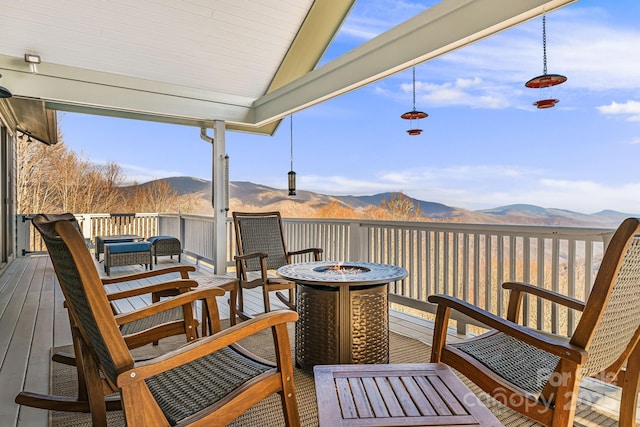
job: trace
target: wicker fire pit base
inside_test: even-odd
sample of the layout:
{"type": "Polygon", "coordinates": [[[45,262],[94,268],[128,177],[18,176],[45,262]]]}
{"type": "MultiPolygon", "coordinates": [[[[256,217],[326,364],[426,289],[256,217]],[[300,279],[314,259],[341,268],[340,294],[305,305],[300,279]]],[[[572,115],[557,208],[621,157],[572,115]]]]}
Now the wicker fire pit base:
{"type": "Polygon", "coordinates": [[[295,346],[296,364],[303,369],[311,369],[318,364],[371,363],[388,363],[389,355],[389,346],[387,284],[359,286],[350,286],[347,292],[340,292],[340,288],[328,286],[316,286],[297,284],[297,308],[300,316],[296,326],[295,346]]]}
{"type": "Polygon", "coordinates": [[[309,370],[316,364],[388,363],[389,354],[388,309],[388,283],[404,279],[408,274],[404,268],[391,265],[364,262],[338,261],[316,261],[282,266],[277,271],[279,276],[297,282],[296,302],[299,318],[296,326],[295,349],[297,366],[309,370]]]}

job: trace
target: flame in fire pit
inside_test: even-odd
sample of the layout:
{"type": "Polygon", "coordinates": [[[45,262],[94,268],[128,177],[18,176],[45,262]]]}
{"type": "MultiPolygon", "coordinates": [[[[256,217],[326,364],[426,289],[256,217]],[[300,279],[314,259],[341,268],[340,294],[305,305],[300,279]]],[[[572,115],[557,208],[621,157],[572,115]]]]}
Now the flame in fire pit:
{"type": "Polygon", "coordinates": [[[341,263],[336,264],[318,267],[312,269],[317,272],[322,273],[336,275],[349,275],[365,273],[370,271],[370,269],[366,267],[341,263]]]}

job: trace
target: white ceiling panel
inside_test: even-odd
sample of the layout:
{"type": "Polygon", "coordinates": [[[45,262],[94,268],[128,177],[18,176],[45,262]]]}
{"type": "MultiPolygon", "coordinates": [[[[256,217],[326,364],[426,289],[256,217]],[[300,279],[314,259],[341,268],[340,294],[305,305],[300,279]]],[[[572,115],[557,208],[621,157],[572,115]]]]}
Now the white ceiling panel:
{"type": "Polygon", "coordinates": [[[423,13],[317,69],[316,65],[357,0],[0,0],[0,72],[3,84],[18,98],[41,99],[51,108],[210,127],[214,120],[225,120],[228,129],[272,134],[279,119],[291,113],[407,68],[416,61],[425,61],[501,30],[568,3],[573,0],[443,0],[423,13]],[[23,58],[25,53],[36,53],[43,59],[36,73],[31,73],[23,58]]]}
{"type": "Polygon", "coordinates": [[[272,1],[222,0],[197,2],[150,0],[144,1],[108,1],[102,0],[60,1],[22,0],[18,1],[3,1],[0,13],[7,26],[3,25],[0,52],[5,55],[20,57],[27,51],[40,54],[44,62],[199,88],[214,91],[229,91],[243,96],[258,97],[264,93],[298,31],[312,3],[308,0],[285,3],[272,1]]]}

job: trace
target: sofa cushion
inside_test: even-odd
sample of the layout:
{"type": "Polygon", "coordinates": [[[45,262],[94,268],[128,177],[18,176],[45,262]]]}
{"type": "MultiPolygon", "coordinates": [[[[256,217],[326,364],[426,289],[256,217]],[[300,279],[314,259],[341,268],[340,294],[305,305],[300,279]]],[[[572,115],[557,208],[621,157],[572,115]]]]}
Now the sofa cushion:
{"type": "Polygon", "coordinates": [[[124,243],[114,243],[106,244],[105,247],[108,247],[108,251],[112,254],[117,253],[122,253],[143,252],[151,250],[151,242],[126,242],[124,243]]]}

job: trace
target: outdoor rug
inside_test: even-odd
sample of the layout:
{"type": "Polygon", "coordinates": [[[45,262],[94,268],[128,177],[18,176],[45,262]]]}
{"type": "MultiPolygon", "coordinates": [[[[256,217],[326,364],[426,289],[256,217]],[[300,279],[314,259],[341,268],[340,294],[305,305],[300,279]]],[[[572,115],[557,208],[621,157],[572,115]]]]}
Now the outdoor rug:
{"type": "MultiPolygon", "coordinates": [[[[279,426],[284,425],[279,396],[274,395],[257,404],[230,425],[236,427],[252,427],[279,426]]],[[[315,386],[312,374],[295,368],[294,377],[302,427],[313,427],[318,426],[315,386]]],[[[390,363],[423,363],[429,361],[430,347],[420,341],[390,332],[390,363]]],[[[482,392],[472,383],[463,377],[461,378],[505,426],[539,426],[535,422],[501,405],[482,392]]],[[[57,395],[75,396],[77,386],[75,368],[52,362],[52,376],[51,393],[57,395]]],[[[617,426],[617,416],[601,409],[582,404],[577,411],[576,422],[586,426],[617,426]]],[[[268,330],[243,340],[242,345],[256,354],[273,360],[272,339],[271,332],[268,330]]],[[[91,427],[90,415],[52,411],[50,415],[50,427],[91,427]]],[[[184,339],[177,337],[163,339],[157,347],[149,346],[134,350],[135,355],[154,355],[163,353],[184,343],[184,339]]],[[[114,427],[124,427],[124,417],[120,411],[108,412],[108,425],[114,427]]],[[[293,346],[293,325],[290,325],[291,342],[293,346]]],[[[72,351],[71,346],[60,348],[68,353],[72,351]]]]}

